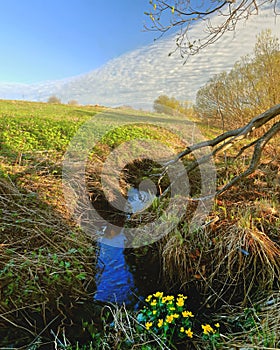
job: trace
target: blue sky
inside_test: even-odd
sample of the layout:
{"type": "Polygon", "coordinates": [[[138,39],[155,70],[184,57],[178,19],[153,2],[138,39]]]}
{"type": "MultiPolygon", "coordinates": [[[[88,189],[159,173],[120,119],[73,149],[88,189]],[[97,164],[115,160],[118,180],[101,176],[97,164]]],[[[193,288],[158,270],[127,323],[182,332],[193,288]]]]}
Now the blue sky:
{"type": "Polygon", "coordinates": [[[0,41],[1,45],[0,64],[0,82],[34,83],[49,80],[61,79],[85,73],[101,66],[109,60],[131,50],[153,42],[156,33],[150,32],[145,32],[143,24],[149,19],[143,13],[150,9],[149,0],[4,0],[0,4],[0,41]]]}

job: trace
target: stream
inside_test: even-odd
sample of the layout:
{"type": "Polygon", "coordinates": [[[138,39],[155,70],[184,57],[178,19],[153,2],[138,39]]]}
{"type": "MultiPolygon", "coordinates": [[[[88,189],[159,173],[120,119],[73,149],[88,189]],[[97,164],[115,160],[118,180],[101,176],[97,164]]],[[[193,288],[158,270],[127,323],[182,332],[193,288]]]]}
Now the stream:
{"type": "MultiPolygon", "coordinates": [[[[104,234],[97,243],[99,252],[97,266],[98,272],[96,276],[96,281],[97,289],[94,298],[94,300],[119,304],[125,304],[136,309],[138,304],[143,298],[139,289],[136,285],[143,284],[143,280],[147,284],[153,283],[154,288],[156,283],[151,276],[139,276],[138,267],[132,263],[128,263],[127,255],[133,253],[131,249],[120,248],[120,246],[124,247],[125,245],[126,238],[122,229],[120,228],[119,232],[106,232],[107,227],[104,227],[104,234]]],[[[128,192],[127,206],[129,206],[131,213],[136,213],[141,211],[148,207],[156,196],[132,187],[128,192]]],[[[127,220],[129,220],[130,215],[127,215],[127,220]]]]}

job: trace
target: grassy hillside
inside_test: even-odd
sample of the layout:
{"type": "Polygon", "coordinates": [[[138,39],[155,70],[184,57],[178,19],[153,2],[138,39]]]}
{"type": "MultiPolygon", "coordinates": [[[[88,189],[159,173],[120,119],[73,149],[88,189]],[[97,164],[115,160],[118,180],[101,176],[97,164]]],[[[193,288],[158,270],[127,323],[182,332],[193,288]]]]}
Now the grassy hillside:
{"type": "MultiPolygon", "coordinates": [[[[134,139],[152,140],[168,146],[176,153],[184,149],[188,144],[183,135],[186,123],[191,136],[195,140],[193,125],[181,117],[151,114],[138,111],[117,109],[108,111],[101,107],[38,103],[0,100],[0,348],[30,344],[30,349],[39,348],[43,344],[63,349],[164,349],[177,348],[216,349],[249,348],[276,349],[280,347],[279,312],[279,233],[280,229],[279,166],[280,145],[277,138],[267,145],[258,171],[216,199],[207,219],[208,224],[194,232],[188,228],[188,211],[182,221],[170,234],[154,244],[135,251],[135,260],[150,262],[149,257],[157,257],[161,272],[161,283],[165,292],[174,295],[185,292],[189,297],[188,306],[193,314],[185,324],[187,333],[183,338],[175,316],[164,328],[164,334],[159,330],[160,318],[170,316],[162,304],[162,295],[158,293],[140,316],[121,308],[111,306],[110,312],[104,312],[104,324],[97,323],[96,309],[92,307],[92,297],[95,290],[96,250],[92,238],[80,229],[67,210],[62,185],[62,161],[72,139],[82,125],[89,121],[92,129],[86,145],[90,149],[87,166],[88,194],[99,199],[101,206],[104,200],[100,175],[104,161],[122,142],[134,139]],[[202,333],[200,324],[220,324],[217,328],[202,333]],[[155,325],[146,325],[140,323],[151,314],[155,325]],[[78,340],[80,345],[70,346],[78,340]]],[[[235,162],[233,149],[216,158],[217,186],[222,186],[248,166],[250,153],[235,162]]],[[[141,159],[127,167],[133,174],[122,179],[137,185],[138,178],[150,175],[142,172],[141,159]]],[[[152,209],[141,220],[152,220],[163,212],[166,203],[153,203],[152,209]]],[[[198,121],[199,130],[208,139],[220,131],[198,121]]],[[[199,176],[196,172],[189,179],[193,192],[199,182],[199,176]]],[[[71,152],[75,155],[85,144],[77,142],[71,152]]],[[[164,176],[161,183],[164,191],[167,181],[164,176]]],[[[149,168],[152,174],[157,172],[150,166],[149,168]]],[[[141,154],[145,154],[145,148],[140,148],[141,154]]]]}

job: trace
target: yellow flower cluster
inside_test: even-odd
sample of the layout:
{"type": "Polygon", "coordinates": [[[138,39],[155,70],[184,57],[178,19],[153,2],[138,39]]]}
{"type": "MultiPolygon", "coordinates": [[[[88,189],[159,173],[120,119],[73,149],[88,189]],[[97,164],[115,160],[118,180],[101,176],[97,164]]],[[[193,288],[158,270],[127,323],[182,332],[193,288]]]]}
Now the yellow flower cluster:
{"type": "MultiPolygon", "coordinates": [[[[193,321],[189,319],[194,317],[193,313],[186,308],[185,301],[188,298],[182,294],[178,294],[177,296],[169,295],[165,295],[159,291],[148,296],[145,300],[149,305],[145,306],[137,318],[139,322],[145,325],[146,330],[154,332],[163,339],[168,339],[176,342],[189,338],[189,340],[194,337],[194,333],[192,330],[193,321]]],[[[219,322],[211,326],[207,323],[201,325],[203,332],[202,339],[205,340],[218,342],[216,340],[220,337],[219,326],[220,328],[219,322]]]]}
{"type": "Polygon", "coordinates": [[[174,298],[174,296],[168,296],[170,295],[166,296],[162,298],[162,302],[164,303],[168,302],[170,304],[173,302],[174,298]]]}
{"type": "Polygon", "coordinates": [[[183,326],[182,328],[181,326],[180,331],[182,333],[184,333],[190,338],[194,337],[193,336],[193,331],[192,333],[191,328],[188,328],[186,331],[183,326]]]}
{"type": "Polygon", "coordinates": [[[179,318],[179,314],[178,314],[174,313],[176,314],[167,315],[166,318],[166,322],[168,323],[172,323],[173,319],[179,318]]]}
{"type": "Polygon", "coordinates": [[[184,294],[178,294],[179,299],[180,298],[187,299],[189,297],[182,295],[184,294]]]}
{"type": "Polygon", "coordinates": [[[184,318],[189,317],[194,317],[194,316],[191,311],[184,311],[183,310],[182,315],[184,318]]]}
{"type": "Polygon", "coordinates": [[[177,302],[176,303],[178,307],[183,307],[184,305],[184,299],[182,297],[178,297],[180,298],[177,298],[177,302]]]}
{"type": "MultiPolygon", "coordinates": [[[[169,303],[174,301],[174,296],[169,295],[165,296],[163,296],[163,292],[157,292],[155,293],[150,295],[144,300],[149,303],[153,306],[155,306],[157,302],[157,300],[151,298],[156,298],[161,299],[162,303],[169,303]],[[150,301],[152,300],[152,302],[150,301]]],[[[179,297],[181,296],[181,298],[187,298],[180,294],[179,297]]]]}
{"type": "MultiPolygon", "coordinates": [[[[215,331],[211,326],[212,325],[206,324],[205,325],[201,325],[201,326],[203,330],[203,334],[208,335],[211,333],[213,334],[216,333],[216,329],[215,331]]],[[[215,326],[217,328],[221,327],[220,326],[219,323],[216,323],[215,326]]]]}
{"type": "Polygon", "coordinates": [[[154,324],[151,322],[146,322],[145,326],[148,331],[152,326],[154,324]]]}
{"type": "Polygon", "coordinates": [[[159,291],[155,293],[148,296],[145,300],[151,307],[144,308],[144,314],[147,318],[146,319],[145,328],[148,330],[153,330],[157,332],[162,332],[165,334],[172,333],[175,328],[178,324],[177,333],[180,329],[180,337],[185,334],[187,337],[191,338],[193,337],[193,333],[191,329],[191,323],[188,318],[194,317],[193,312],[184,309],[186,296],[182,294],[178,294],[177,296],[169,295],[165,295],[159,291]]]}

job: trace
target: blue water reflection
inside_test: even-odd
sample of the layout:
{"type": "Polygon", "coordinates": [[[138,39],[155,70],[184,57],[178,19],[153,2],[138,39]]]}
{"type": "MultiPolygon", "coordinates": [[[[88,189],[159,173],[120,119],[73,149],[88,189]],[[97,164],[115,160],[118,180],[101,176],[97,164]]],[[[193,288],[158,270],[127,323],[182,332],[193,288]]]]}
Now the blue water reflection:
{"type": "MultiPolygon", "coordinates": [[[[137,303],[141,298],[135,285],[132,272],[133,266],[129,266],[125,258],[125,249],[120,247],[124,247],[126,238],[121,229],[117,232],[106,232],[106,226],[104,230],[105,233],[99,241],[99,252],[97,268],[99,272],[96,277],[97,288],[94,299],[105,302],[110,302],[120,304],[125,303],[134,307],[137,307],[137,303]]],[[[139,191],[132,187],[128,192],[127,206],[131,208],[131,214],[145,209],[151,203],[155,196],[155,194],[151,194],[143,191],[139,191]]]]}

